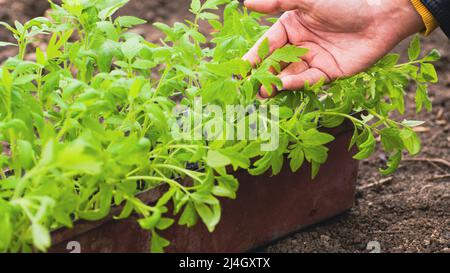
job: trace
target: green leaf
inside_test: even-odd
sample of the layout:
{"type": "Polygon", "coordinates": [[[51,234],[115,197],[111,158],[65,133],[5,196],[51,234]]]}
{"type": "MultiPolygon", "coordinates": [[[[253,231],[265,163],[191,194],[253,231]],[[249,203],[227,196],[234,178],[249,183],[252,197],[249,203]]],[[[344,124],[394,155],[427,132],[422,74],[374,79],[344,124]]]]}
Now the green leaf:
{"type": "Polygon", "coordinates": [[[115,24],[117,24],[122,27],[129,28],[137,25],[141,25],[147,23],[147,21],[133,16],[120,16],[115,20],[115,24]]]}
{"type": "Polygon", "coordinates": [[[437,83],[438,81],[438,76],[435,68],[433,64],[429,63],[422,63],[421,65],[420,74],[423,79],[424,82],[437,83]]]}
{"type": "Polygon", "coordinates": [[[227,166],[231,164],[231,162],[230,158],[229,158],[218,151],[212,150],[210,150],[207,155],[206,162],[210,167],[217,168],[223,167],[227,166]]]}
{"type": "Polygon", "coordinates": [[[354,157],[355,159],[360,160],[366,159],[370,157],[375,151],[376,145],[376,140],[372,133],[370,132],[368,132],[366,141],[360,145],[359,146],[359,153],[357,153],[354,157]]]}
{"type": "Polygon", "coordinates": [[[162,253],[164,252],[164,248],[170,245],[170,241],[167,240],[157,234],[156,232],[152,231],[151,242],[151,252],[154,253],[162,253]]]}
{"type": "Polygon", "coordinates": [[[38,64],[45,65],[46,63],[46,57],[43,51],[38,47],[36,49],[36,60],[38,64]]]}
{"type": "Polygon", "coordinates": [[[379,61],[376,65],[377,66],[381,68],[391,68],[395,66],[398,62],[400,58],[400,55],[398,54],[388,54],[379,61]]]}
{"type": "MultiPolygon", "coordinates": [[[[115,41],[119,39],[119,34],[116,28],[111,21],[102,21],[97,23],[97,29],[105,34],[107,39],[115,41]]],[[[101,41],[105,38],[97,36],[97,38],[101,41]]]]}
{"type": "Polygon", "coordinates": [[[13,234],[13,229],[10,218],[8,214],[4,212],[2,213],[0,210],[0,231],[1,229],[0,236],[0,252],[6,252],[12,240],[13,234]]]}
{"type": "Polygon", "coordinates": [[[104,21],[109,17],[113,15],[118,9],[122,7],[130,1],[128,0],[122,0],[118,1],[113,1],[118,3],[114,4],[113,2],[113,5],[105,8],[100,11],[98,15],[99,18],[103,21],[104,21]]]}
{"type": "Polygon", "coordinates": [[[2,26],[9,30],[12,33],[18,35],[20,35],[20,33],[10,25],[8,23],[4,22],[0,22],[0,26],[2,26]]]}
{"type": "Polygon", "coordinates": [[[196,14],[200,12],[201,10],[201,4],[200,0],[192,0],[191,5],[190,7],[193,13],[196,14]]]}
{"type": "Polygon", "coordinates": [[[288,45],[274,51],[270,57],[272,59],[277,62],[284,62],[288,63],[297,62],[301,60],[300,57],[308,53],[310,51],[309,50],[305,48],[301,48],[293,45],[288,45]]]}
{"type": "Polygon", "coordinates": [[[147,60],[141,59],[137,59],[132,65],[132,67],[136,69],[149,70],[155,67],[156,65],[158,65],[153,62],[147,60]]]}
{"type": "Polygon", "coordinates": [[[113,186],[108,184],[102,184],[99,188],[99,193],[97,194],[98,202],[98,206],[96,209],[83,211],[79,211],[78,214],[81,219],[83,219],[91,221],[96,221],[100,220],[108,215],[110,211],[111,207],[111,203],[113,195],[113,186]]]}
{"type": "Polygon", "coordinates": [[[17,44],[6,42],[0,42],[0,47],[13,46],[19,46],[17,44]]]}
{"type": "Polygon", "coordinates": [[[219,5],[225,4],[230,2],[230,0],[206,0],[206,1],[203,6],[204,9],[217,9],[219,5]]]}
{"type": "Polygon", "coordinates": [[[263,60],[267,57],[270,52],[270,46],[268,38],[267,38],[263,40],[258,49],[258,56],[259,56],[261,60],[263,60]]]}
{"type": "Polygon", "coordinates": [[[241,153],[247,158],[254,158],[262,154],[261,148],[261,144],[258,142],[250,142],[242,151],[241,153]]]}
{"type": "Polygon", "coordinates": [[[251,175],[256,176],[264,174],[270,167],[271,166],[272,154],[273,153],[266,153],[265,155],[254,163],[254,166],[257,168],[253,168],[248,170],[251,175]]]}
{"type": "Polygon", "coordinates": [[[380,131],[381,139],[384,149],[389,152],[403,148],[403,142],[399,135],[400,131],[396,128],[386,128],[380,131]]]}
{"type": "Polygon", "coordinates": [[[156,227],[159,230],[165,230],[169,228],[169,227],[173,225],[174,221],[173,219],[167,218],[161,218],[156,227]]]}
{"type": "Polygon", "coordinates": [[[138,222],[141,228],[148,230],[150,230],[154,229],[157,225],[161,218],[161,212],[158,210],[157,210],[149,217],[147,217],[143,219],[139,219],[138,222]]]}
{"type": "Polygon", "coordinates": [[[126,58],[130,60],[134,58],[142,50],[143,46],[139,40],[140,39],[134,38],[127,40],[125,43],[121,44],[121,48],[122,52],[126,58]]]}
{"type": "Polygon", "coordinates": [[[203,20],[215,20],[219,19],[219,16],[213,13],[207,12],[203,12],[199,14],[199,18],[203,20]]]}
{"type": "Polygon", "coordinates": [[[28,141],[24,140],[19,140],[16,142],[17,148],[17,152],[20,163],[22,167],[28,170],[32,168],[34,164],[34,160],[35,156],[34,155],[34,151],[32,145],[28,141]]]}
{"type": "Polygon", "coordinates": [[[62,98],[66,100],[77,94],[80,90],[81,91],[84,86],[83,82],[77,80],[73,80],[65,87],[64,87],[63,91],[62,98]]]}
{"type": "Polygon", "coordinates": [[[274,86],[278,88],[278,89],[282,89],[282,82],[280,78],[273,74],[267,71],[264,72],[262,71],[259,72],[254,74],[253,77],[256,79],[263,85],[270,95],[274,92],[274,86]]]}
{"type": "MultiPolygon", "coordinates": [[[[5,68],[3,68],[2,75],[2,83],[5,88],[7,91],[11,91],[11,90],[13,86],[13,77],[9,71],[5,68]]],[[[7,94],[8,98],[10,95],[11,94],[7,94]]]]}
{"type": "Polygon", "coordinates": [[[402,121],[402,125],[409,127],[415,127],[423,125],[426,122],[422,121],[412,120],[406,120],[406,119],[402,121]]]}
{"type": "Polygon", "coordinates": [[[179,220],[179,225],[186,225],[187,227],[191,227],[195,225],[197,222],[197,218],[198,218],[194,205],[190,202],[189,201],[186,205],[184,210],[179,220]]]}
{"type": "Polygon", "coordinates": [[[73,226],[72,220],[69,213],[65,211],[63,207],[59,206],[61,207],[56,207],[53,213],[54,213],[55,220],[57,221],[66,227],[70,228],[74,227],[73,226]]]}
{"type": "Polygon", "coordinates": [[[402,156],[402,152],[400,151],[398,151],[389,157],[389,158],[386,169],[380,169],[380,172],[384,175],[389,175],[395,172],[398,168],[401,162],[402,156]]]}
{"type": "Polygon", "coordinates": [[[421,149],[421,141],[417,134],[412,130],[410,129],[403,129],[400,133],[399,135],[403,142],[406,148],[411,155],[415,155],[419,153],[421,149]]]}
{"type": "Polygon", "coordinates": [[[416,94],[415,98],[416,108],[417,113],[421,112],[424,107],[428,110],[426,111],[431,111],[432,109],[432,103],[430,98],[429,98],[427,86],[422,84],[418,84],[417,87],[416,94]]]}
{"type": "Polygon", "coordinates": [[[408,54],[410,62],[411,61],[417,60],[419,58],[421,51],[420,36],[418,35],[416,35],[412,40],[408,49],[408,54]]]}
{"type": "Polygon", "coordinates": [[[226,156],[230,161],[232,165],[233,165],[235,169],[240,168],[247,169],[250,165],[250,161],[248,157],[237,151],[229,150],[222,150],[221,153],[222,154],[226,156]]]}
{"type": "Polygon", "coordinates": [[[332,135],[326,133],[322,133],[320,132],[316,129],[311,129],[299,135],[300,140],[306,145],[313,146],[319,146],[327,144],[331,142],[335,139],[332,135]]]}
{"type": "Polygon", "coordinates": [[[33,223],[31,227],[32,234],[33,238],[33,243],[35,247],[39,250],[44,252],[45,251],[50,247],[51,241],[50,234],[48,229],[42,225],[37,223],[33,223]]]}
{"type": "Polygon", "coordinates": [[[101,72],[108,72],[112,69],[111,68],[112,61],[114,57],[120,50],[115,42],[110,40],[106,40],[97,51],[97,62],[101,72]]]}
{"type": "Polygon", "coordinates": [[[209,206],[203,203],[195,202],[194,201],[195,208],[198,214],[210,232],[213,232],[216,226],[219,222],[221,215],[221,208],[219,204],[209,206]]]}
{"type": "Polygon", "coordinates": [[[208,21],[212,28],[216,30],[218,30],[222,29],[222,23],[220,21],[216,20],[210,20],[208,21]]]}
{"type": "Polygon", "coordinates": [[[316,162],[321,164],[325,163],[328,157],[328,149],[324,146],[306,146],[302,148],[304,149],[303,150],[306,158],[308,162],[316,162]]]}
{"type": "Polygon", "coordinates": [[[132,84],[130,88],[129,95],[129,99],[132,100],[136,99],[141,91],[145,83],[144,79],[140,78],[136,78],[134,82],[132,84]]]}
{"type": "Polygon", "coordinates": [[[272,176],[278,175],[282,170],[283,165],[284,161],[284,156],[282,153],[278,153],[278,155],[276,155],[274,154],[271,159],[270,163],[272,170],[272,176]]]}
{"type": "Polygon", "coordinates": [[[95,156],[91,155],[86,152],[86,148],[81,142],[75,143],[69,146],[64,149],[58,154],[57,163],[61,168],[70,171],[76,172],[82,174],[96,174],[100,173],[102,168],[103,162],[100,162],[95,156]]]}
{"type": "Polygon", "coordinates": [[[312,179],[315,179],[319,173],[321,165],[319,165],[321,164],[314,161],[311,164],[311,169],[312,167],[311,174],[312,179]]]}
{"type": "Polygon", "coordinates": [[[165,33],[169,39],[173,41],[177,40],[177,35],[173,29],[169,26],[163,23],[157,23],[159,22],[155,23],[154,22],[153,26],[165,33]]]}
{"type": "Polygon", "coordinates": [[[290,152],[289,157],[291,160],[290,161],[290,165],[292,172],[296,172],[300,169],[303,164],[305,157],[302,147],[299,145],[298,145],[290,152]]]}
{"type": "Polygon", "coordinates": [[[210,205],[218,205],[219,203],[218,199],[211,195],[206,194],[197,192],[190,195],[190,196],[195,202],[204,203],[210,205]]]}
{"type": "Polygon", "coordinates": [[[433,62],[437,61],[441,59],[441,55],[439,51],[435,49],[433,49],[428,55],[424,57],[423,61],[426,62],[433,62]]]}
{"type": "Polygon", "coordinates": [[[211,191],[214,195],[222,197],[227,197],[233,199],[237,198],[236,197],[236,191],[237,193],[239,187],[239,183],[237,179],[232,175],[222,175],[224,176],[216,177],[218,184],[217,186],[213,187],[212,191],[211,191]]]}
{"type": "Polygon", "coordinates": [[[228,188],[223,186],[214,186],[211,192],[216,196],[221,197],[226,197],[231,199],[235,199],[236,197],[236,196],[235,192],[234,192],[228,188]]]}

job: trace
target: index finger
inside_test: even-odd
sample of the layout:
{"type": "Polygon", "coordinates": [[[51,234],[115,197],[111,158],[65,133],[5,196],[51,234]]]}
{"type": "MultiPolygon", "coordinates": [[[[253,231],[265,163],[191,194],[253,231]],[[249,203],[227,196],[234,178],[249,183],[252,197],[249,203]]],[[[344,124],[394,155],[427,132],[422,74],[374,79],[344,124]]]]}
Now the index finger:
{"type": "Polygon", "coordinates": [[[287,44],[288,40],[288,36],[285,28],[283,24],[279,21],[277,21],[249,51],[248,53],[244,55],[243,59],[248,61],[254,66],[262,61],[258,55],[258,50],[260,46],[267,37],[269,43],[270,55],[277,49],[282,47],[287,44]]]}

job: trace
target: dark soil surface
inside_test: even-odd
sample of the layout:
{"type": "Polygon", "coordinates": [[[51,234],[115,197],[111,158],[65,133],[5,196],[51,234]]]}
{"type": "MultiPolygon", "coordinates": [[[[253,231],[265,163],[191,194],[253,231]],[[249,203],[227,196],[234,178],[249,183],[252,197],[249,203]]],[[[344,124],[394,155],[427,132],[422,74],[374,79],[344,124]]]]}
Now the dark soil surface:
{"type": "MultiPolygon", "coordinates": [[[[417,129],[423,141],[423,153],[413,160],[405,160],[396,174],[389,177],[382,177],[377,170],[386,162],[386,155],[379,152],[372,158],[361,163],[361,168],[358,180],[358,190],[354,208],[342,215],[318,225],[292,235],[263,249],[262,252],[369,252],[368,244],[380,245],[380,252],[450,252],[450,94],[450,43],[441,31],[436,31],[431,37],[423,39],[426,51],[436,47],[444,57],[438,64],[440,83],[431,87],[434,109],[432,113],[416,114],[413,107],[414,91],[412,87],[409,94],[409,110],[404,118],[428,122],[417,129]]],[[[161,21],[171,24],[189,18],[188,7],[189,0],[166,1],[162,0],[131,0],[127,7],[123,10],[121,14],[135,15],[146,19],[150,22],[161,21]]],[[[0,21],[24,20],[44,14],[47,7],[47,0],[21,0],[14,1],[0,0],[0,21]]],[[[142,34],[151,41],[157,41],[161,36],[149,24],[133,30],[142,34]]],[[[0,49],[0,60],[15,53],[14,49],[0,49]]],[[[405,55],[407,46],[407,40],[395,50],[405,55]]],[[[0,40],[5,41],[10,39],[6,32],[0,29],[0,40]]]]}

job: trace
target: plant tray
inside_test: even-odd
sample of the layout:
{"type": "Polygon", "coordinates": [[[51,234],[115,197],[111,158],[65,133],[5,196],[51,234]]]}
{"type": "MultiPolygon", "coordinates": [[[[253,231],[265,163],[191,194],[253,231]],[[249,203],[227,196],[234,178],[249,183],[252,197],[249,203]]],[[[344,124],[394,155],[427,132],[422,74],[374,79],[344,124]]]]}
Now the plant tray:
{"type": "MultiPolygon", "coordinates": [[[[237,173],[240,185],[236,200],[222,199],[222,218],[215,231],[211,234],[200,221],[194,228],[175,225],[160,234],[171,241],[171,245],[165,251],[175,253],[193,253],[206,252],[210,253],[243,252],[257,248],[295,232],[345,212],[353,206],[358,168],[358,162],[352,158],[354,151],[348,151],[348,147],[353,131],[343,126],[331,132],[337,138],[329,146],[330,150],[327,163],[322,166],[318,176],[312,181],[309,164],[305,164],[300,171],[292,174],[287,163],[279,175],[272,177],[268,174],[263,176],[255,177],[243,171],[237,173]]],[[[78,221],[73,229],[59,229],[52,234],[53,246],[50,252],[71,252],[74,243],[80,247],[82,253],[149,252],[150,233],[140,228],[134,216],[124,220],[114,220],[111,216],[119,214],[120,208],[114,208],[109,218],[96,222],[78,221]]],[[[140,198],[149,203],[155,202],[164,192],[165,188],[161,187],[141,194],[140,198]]]]}

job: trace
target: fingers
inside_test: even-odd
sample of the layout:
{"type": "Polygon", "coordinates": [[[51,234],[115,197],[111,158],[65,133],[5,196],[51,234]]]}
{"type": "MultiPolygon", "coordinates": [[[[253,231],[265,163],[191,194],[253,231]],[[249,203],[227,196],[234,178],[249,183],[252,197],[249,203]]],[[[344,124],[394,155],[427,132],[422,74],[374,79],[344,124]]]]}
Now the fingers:
{"type": "MultiPolygon", "coordinates": [[[[305,71],[309,68],[306,62],[295,62],[297,63],[293,63],[284,66],[282,72],[277,76],[281,79],[288,76],[293,75],[297,75],[305,71]]],[[[259,94],[258,94],[260,98],[267,98],[276,96],[278,92],[275,87],[274,90],[271,96],[264,87],[261,87],[259,94]]],[[[275,72],[271,72],[274,73],[275,75],[275,72]]],[[[284,85],[283,88],[284,90],[284,85]]]]}
{"type": "Polygon", "coordinates": [[[270,54],[275,50],[286,45],[288,41],[288,37],[284,25],[278,20],[263,36],[250,50],[242,59],[249,61],[253,66],[262,61],[258,55],[258,50],[262,42],[267,38],[269,42],[270,48],[270,54]]]}
{"type": "MultiPolygon", "coordinates": [[[[307,63],[302,61],[303,62],[300,62],[292,63],[288,65],[283,67],[283,69],[279,75],[277,76],[281,79],[288,76],[293,75],[297,75],[302,73],[308,69],[309,67],[307,63]]],[[[268,98],[276,96],[279,92],[276,90],[273,91],[271,96],[264,87],[261,87],[261,89],[257,96],[260,99],[268,98]]],[[[284,85],[283,88],[284,90],[284,85]]]]}
{"type": "Polygon", "coordinates": [[[250,9],[251,10],[262,13],[278,13],[278,12],[294,10],[299,8],[299,6],[298,2],[302,2],[300,1],[286,0],[246,0],[244,3],[246,7],[250,9]]]}
{"type": "Polygon", "coordinates": [[[297,75],[302,73],[308,69],[309,69],[309,67],[307,63],[303,61],[299,61],[301,62],[292,63],[290,64],[282,70],[278,76],[281,78],[291,75],[297,75]]]}
{"type": "Polygon", "coordinates": [[[293,91],[298,90],[304,88],[306,82],[307,82],[312,85],[322,80],[329,82],[329,78],[328,77],[324,72],[316,68],[310,68],[304,72],[296,75],[289,75],[282,78],[281,79],[283,83],[283,89],[293,91]]]}
{"type": "MultiPolygon", "coordinates": [[[[279,75],[283,85],[283,91],[289,90],[290,91],[302,90],[307,82],[310,84],[314,84],[324,79],[327,83],[330,80],[324,72],[319,69],[315,68],[311,68],[304,62],[298,62],[290,65],[284,70],[279,75]]],[[[257,94],[258,99],[266,99],[271,98],[277,95],[281,91],[274,91],[271,96],[263,86],[258,95],[257,94]]]]}

